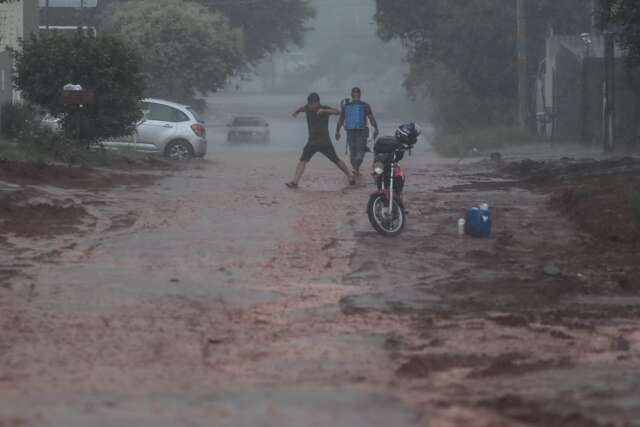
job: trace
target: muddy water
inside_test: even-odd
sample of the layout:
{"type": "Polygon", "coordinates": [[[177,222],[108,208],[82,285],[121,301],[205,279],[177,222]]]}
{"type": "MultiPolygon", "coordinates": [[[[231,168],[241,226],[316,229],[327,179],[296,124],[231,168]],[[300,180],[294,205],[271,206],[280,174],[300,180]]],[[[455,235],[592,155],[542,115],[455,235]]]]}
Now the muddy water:
{"type": "Polygon", "coordinates": [[[269,425],[325,425],[332,420],[342,425],[415,425],[418,415],[398,399],[375,387],[362,386],[363,379],[387,361],[383,332],[359,334],[342,316],[337,302],[350,291],[340,278],[349,272],[349,263],[356,243],[349,222],[360,221],[365,188],[350,189],[327,161],[314,163],[300,192],[288,192],[283,185],[296,160],[262,154],[258,159],[232,153],[223,159],[205,160],[151,187],[133,190],[121,188],[100,196],[100,203],[81,191],[73,192],[78,205],[86,204],[93,218],[82,235],[32,242],[15,236],[10,243],[29,251],[25,259],[48,253],[47,263],[31,262],[22,281],[3,294],[3,324],[0,413],[8,420],[21,420],[34,425],[87,425],[91,419],[101,419],[104,425],[175,425],[185,418],[204,425],[247,425],[267,417],[269,425]],[[51,249],[68,244],[73,239],[73,248],[50,255],[51,249]],[[28,298],[21,289],[30,289],[28,298]]]}
{"type": "Polygon", "coordinates": [[[37,240],[13,235],[7,239],[15,253],[3,252],[3,259],[23,267],[0,291],[0,425],[69,426],[212,426],[475,426],[518,425],[561,426],[633,425],[640,412],[637,372],[640,348],[637,309],[620,301],[627,296],[605,285],[584,248],[583,238],[571,223],[548,208],[546,195],[522,189],[515,182],[494,177],[489,165],[438,161],[424,147],[404,162],[410,178],[406,193],[411,218],[405,234],[395,241],[374,234],[363,212],[371,186],[366,179],[353,189],[326,159],[313,160],[298,192],[283,188],[295,165],[299,147],[289,140],[271,150],[263,146],[230,147],[215,141],[208,159],[196,162],[153,185],[142,188],[123,187],[99,194],[81,190],[56,190],[59,198],[70,197],[88,213],[77,233],[37,240]],[[494,208],[495,231],[492,240],[457,238],[456,223],[464,208],[485,200],[494,208]],[[546,277],[542,269],[551,262],[562,270],[561,277],[546,277]]]}

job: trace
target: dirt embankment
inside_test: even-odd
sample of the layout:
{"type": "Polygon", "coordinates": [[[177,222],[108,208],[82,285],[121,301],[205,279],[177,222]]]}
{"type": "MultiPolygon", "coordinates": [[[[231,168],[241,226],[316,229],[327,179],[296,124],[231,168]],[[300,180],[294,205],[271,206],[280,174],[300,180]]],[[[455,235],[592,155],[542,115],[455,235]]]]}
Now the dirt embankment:
{"type": "Polygon", "coordinates": [[[43,238],[60,234],[68,234],[74,232],[88,214],[86,210],[72,199],[58,200],[39,197],[30,197],[30,194],[35,196],[34,192],[24,191],[15,191],[5,195],[0,194],[0,227],[3,235],[10,234],[19,237],[43,238]]]}
{"type": "Polygon", "coordinates": [[[584,231],[592,235],[597,244],[603,245],[612,244],[623,244],[618,250],[631,249],[635,251],[640,243],[640,160],[633,158],[623,158],[600,161],[591,160],[581,161],[566,158],[555,162],[537,162],[529,160],[510,164],[502,169],[514,175],[535,189],[553,192],[552,206],[564,213],[584,231]]]}
{"type": "Polygon", "coordinates": [[[0,181],[17,185],[45,185],[70,189],[101,190],[120,186],[145,185],[158,178],[151,175],[144,175],[143,172],[156,171],[167,171],[173,169],[171,164],[157,160],[145,162],[128,162],[129,167],[127,171],[118,168],[110,171],[99,171],[95,169],[80,167],[71,167],[41,163],[0,160],[0,181]]]}
{"type": "Polygon", "coordinates": [[[70,167],[40,163],[0,160],[0,234],[5,242],[7,234],[19,237],[43,238],[72,233],[90,215],[79,199],[63,192],[48,192],[47,188],[92,192],[103,191],[118,187],[137,187],[147,185],[159,179],[158,171],[169,170],[173,167],[163,161],[133,162],[126,163],[131,167],[138,166],[136,172],[125,172],[121,169],[109,171],[77,167],[70,167]],[[143,174],[150,171],[157,174],[143,174]]]}

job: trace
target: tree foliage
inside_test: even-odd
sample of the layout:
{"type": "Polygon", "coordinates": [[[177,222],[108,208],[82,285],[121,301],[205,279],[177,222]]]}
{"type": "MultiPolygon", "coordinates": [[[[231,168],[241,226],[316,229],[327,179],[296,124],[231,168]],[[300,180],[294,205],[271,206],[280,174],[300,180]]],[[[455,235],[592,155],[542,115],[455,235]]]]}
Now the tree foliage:
{"type": "MultiPolygon", "coordinates": [[[[429,97],[435,102],[434,121],[439,127],[454,131],[469,128],[509,124],[514,118],[517,91],[516,78],[516,1],[489,0],[376,0],[377,10],[376,17],[379,35],[385,40],[396,38],[402,40],[408,49],[408,60],[412,70],[405,84],[412,94],[429,97]]],[[[532,75],[543,51],[544,39],[550,26],[569,33],[589,23],[589,12],[584,0],[539,0],[528,2],[529,10],[530,39],[528,49],[533,59],[530,63],[532,75]]]]}
{"type": "Polygon", "coordinates": [[[601,25],[606,29],[613,31],[616,35],[619,45],[627,51],[627,56],[631,65],[640,65],[640,3],[636,0],[601,0],[601,25]]]}
{"type": "Polygon", "coordinates": [[[141,116],[140,101],[143,95],[144,83],[141,72],[140,59],[136,52],[119,39],[105,34],[96,36],[78,29],[73,35],[59,33],[54,31],[38,37],[32,36],[22,43],[22,49],[14,51],[16,71],[14,83],[27,101],[44,108],[53,114],[64,116],[62,126],[66,133],[77,141],[88,143],[101,139],[124,135],[132,132],[141,116]],[[80,108],[68,108],[63,105],[63,88],[67,83],[79,84],[95,93],[95,102],[80,108]]]}
{"type": "Polygon", "coordinates": [[[515,15],[513,2],[506,3],[502,0],[491,0],[456,2],[444,0],[377,0],[377,10],[376,19],[379,25],[379,34],[384,39],[399,38],[406,44],[411,71],[406,83],[409,90],[415,95],[433,97],[436,107],[434,119],[440,127],[455,130],[463,128],[488,125],[501,119],[497,116],[509,111],[515,90],[515,61],[511,58],[515,39],[514,23],[515,15]]]}
{"type": "MultiPolygon", "coordinates": [[[[309,0],[192,0],[207,8],[218,17],[220,13],[226,17],[230,26],[243,36],[243,58],[246,66],[255,65],[261,60],[278,51],[286,50],[291,44],[302,46],[308,22],[315,16],[315,9],[310,5],[309,0]]],[[[102,0],[99,4],[102,18],[112,21],[109,15],[123,3],[143,3],[152,4],[154,8],[167,7],[150,0],[102,0]]]]}
{"type": "Polygon", "coordinates": [[[134,0],[114,3],[104,15],[106,30],[122,36],[137,50],[143,59],[143,68],[147,78],[147,94],[191,103],[199,93],[214,92],[224,87],[228,78],[239,72],[244,64],[241,31],[231,29],[228,21],[222,14],[211,12],[203,6],[193,1],[173,0],[134,0]]]}
{"type": "Polygon", "coordinates": [[[315,11],[307,0],[196,0],[214,11],[218,11],[228,17],[233,27],[242,29],[245,37],[245,55],[250,62],[254,63],[277,51],[285,50],[289,44],[303,45],[304,35],[307,29],[307,22],[315,16],[315,11]]]}

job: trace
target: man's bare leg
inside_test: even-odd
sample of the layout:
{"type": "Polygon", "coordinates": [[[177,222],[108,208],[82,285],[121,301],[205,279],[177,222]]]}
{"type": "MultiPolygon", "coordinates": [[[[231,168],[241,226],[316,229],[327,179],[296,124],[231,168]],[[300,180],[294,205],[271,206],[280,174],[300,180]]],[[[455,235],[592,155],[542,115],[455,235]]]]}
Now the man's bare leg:
{"type": "Polygon", "coordinates": [[[293,181],[287,184],[292,184],[296,187],[297,187],[302,176],[305,170],[307,162],[304,161],[300,161],[297,166],[296,169],[293,181]]]}
{"type": "Polygon", "coordinates": [[[337,165],[339,169],[343,171],[349,180],[349,184],[354,185],[355,183],[355,178],[352,174],[347,166],[342,160],[335,164],[337,165]]]}

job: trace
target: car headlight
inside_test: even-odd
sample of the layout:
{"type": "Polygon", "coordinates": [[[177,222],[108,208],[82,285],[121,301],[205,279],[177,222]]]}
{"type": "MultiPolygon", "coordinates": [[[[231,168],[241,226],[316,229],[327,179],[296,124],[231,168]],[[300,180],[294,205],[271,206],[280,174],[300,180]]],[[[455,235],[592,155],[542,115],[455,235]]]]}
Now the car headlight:
{"type": "Polygon", "coordinates": [[[374,173],[378,175],[382,175],[384,171],[384,164],[381,162],[375,162],[374,165],[374,173]]]}

